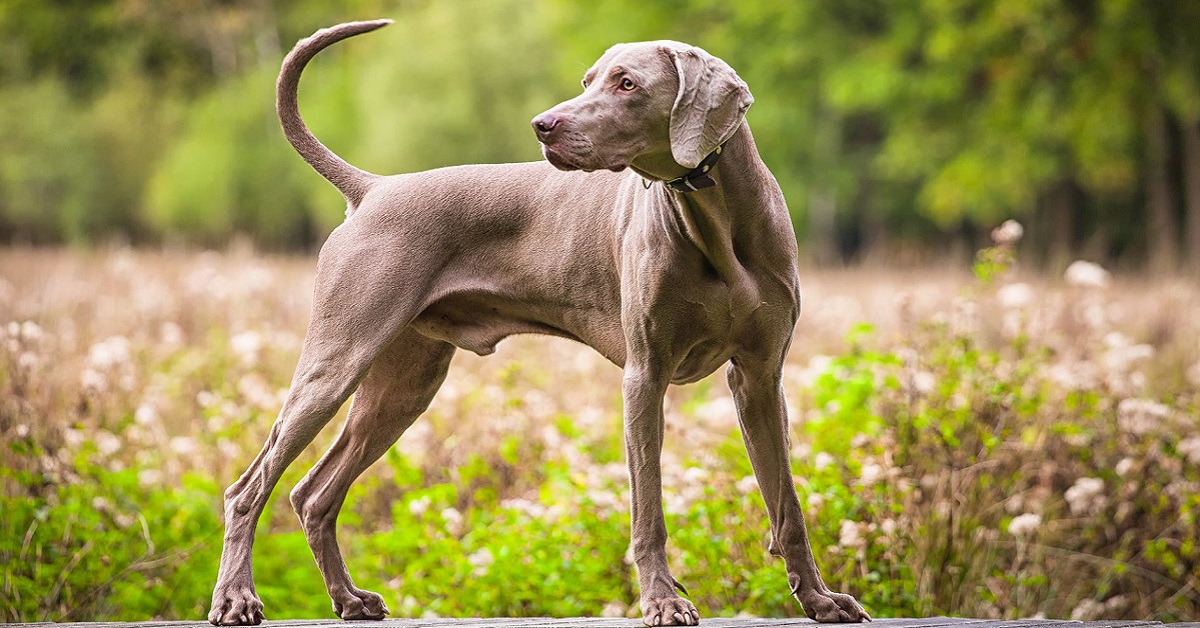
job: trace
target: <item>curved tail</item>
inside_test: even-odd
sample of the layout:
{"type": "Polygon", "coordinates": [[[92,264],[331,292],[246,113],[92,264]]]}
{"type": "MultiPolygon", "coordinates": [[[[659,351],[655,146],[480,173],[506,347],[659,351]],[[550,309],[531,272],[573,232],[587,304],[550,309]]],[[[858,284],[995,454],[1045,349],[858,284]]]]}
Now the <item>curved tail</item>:
{"type": "Polygon", "coordinates": [[[284,134],[291,145],[308,164],[329,181],[343,194],[352,210],[360,204],[372,182],[377,176],[355,167],[339,157],[319,141],[307,128],[300,115],[297,99],[298,83],[304,67],[321,50],[343,39],[374,30],[392,23],[387,19],[346,23],[320,30],[309,37],[299,41],[283,61],[276,88],[277,112],[284,134]]]}

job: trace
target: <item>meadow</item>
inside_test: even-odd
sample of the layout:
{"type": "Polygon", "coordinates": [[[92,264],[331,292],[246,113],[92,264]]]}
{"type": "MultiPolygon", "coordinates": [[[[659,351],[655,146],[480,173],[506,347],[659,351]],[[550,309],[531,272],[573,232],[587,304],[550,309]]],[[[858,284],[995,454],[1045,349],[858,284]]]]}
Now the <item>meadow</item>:
{"type": "MultiPolygon", "coordinates": [[[[824,579],[832,588],[854,594],[875,617],[945,614],[984,617],[1200,619],[1200,288],[1194,280],[1111,275],[1095,265],[1074,264],[1064,276],[1039,276],[1021,270],[1007,244],[982,251],[974,270],[802,270],[806,300],[785,374],[795,477],[824,579]]],[[[0,621],[194,619],[204,617],[221,547],[221,492],[246,467],[264,440],[290,381],[308,317],[315,260],[304,256],[268,256],[236,245],[226,252],[7,249],[0,251],[0,621]]],[[[628,492],[621,437],[620,371],[586,347],[550,337],[509,338],[487,359],[460,352],[430,410],[354,487],[340,518],[340,540],[359,586],[382,592],[394,616],[571,615],[637,616],[635,579],[628,551],[628,492]]],[[[671,388],[666,401],[665,497],[672,568],[704,616],[803,614],[789,595],[782,563],[767,554],[767,522],[721,372],[697,384],[671,388]]],[[[314,563],[287,502],[287,493],[324,451],[344,417],[344,409],[284,477],[259,528],[254,575],[269,618],[333,616],[314,563]]]]}

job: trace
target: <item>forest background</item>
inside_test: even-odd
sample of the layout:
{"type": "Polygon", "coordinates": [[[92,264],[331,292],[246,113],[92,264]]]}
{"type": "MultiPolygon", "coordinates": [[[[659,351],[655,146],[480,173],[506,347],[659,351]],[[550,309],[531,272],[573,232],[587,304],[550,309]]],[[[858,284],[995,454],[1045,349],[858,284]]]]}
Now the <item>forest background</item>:
{"type": "Polygon", "coordinates": [[[290,1],[146,0],[4,0],[0,13],[0,242],[41,244],[111,242],[218,245],[241,233],[264,249],[314,249],[343,215],[334,189],[298,163],[278,130],[273,109],[273,82],[282,56],[294,41],[323,26],[353,19],[394,17],[395,27],[322,54],[301,87],[301,106],[315,134],[354,164],[384,174],[455,164],[540,159],[529,118],[577,92],[581,72],[613,42],[668,38],[695,43],[733,64],[758,99],[748,114],[762,153],[785,190],[807,260],[824,266],[867,260],[911,264],[934,263],[947,253],[972,254],[1003,218],[1019,218],[1031,229],[1023,245],[1027,262],[1058,270],[1077,257],[1160,271],[1200,266],[1200,47],[1200,4],[1125,0],[969,0],[804,2],[614,1],[592,5],[555,0],[431,1],[405,0],[290,1]]]}

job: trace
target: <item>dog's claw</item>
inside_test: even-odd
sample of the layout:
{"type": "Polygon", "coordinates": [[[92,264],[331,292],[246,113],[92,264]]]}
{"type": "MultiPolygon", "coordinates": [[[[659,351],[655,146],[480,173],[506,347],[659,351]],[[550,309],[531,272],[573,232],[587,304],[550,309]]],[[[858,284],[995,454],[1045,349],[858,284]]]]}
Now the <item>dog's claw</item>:
{"type": "Polygon", "coordinates": [[[686,596],[690,596],[690,595],[686,588],[677,580],[672,577],[672,582],[675,588],[686,596]]]}
{"type": "Polygon", "coordinates": [[[698,624],[700,616],[694,605],[688,600],[672,595],[673,596],[653,599],[643,603],[643,611],[644,623],[648,626],[693,626],[698,624]]]}

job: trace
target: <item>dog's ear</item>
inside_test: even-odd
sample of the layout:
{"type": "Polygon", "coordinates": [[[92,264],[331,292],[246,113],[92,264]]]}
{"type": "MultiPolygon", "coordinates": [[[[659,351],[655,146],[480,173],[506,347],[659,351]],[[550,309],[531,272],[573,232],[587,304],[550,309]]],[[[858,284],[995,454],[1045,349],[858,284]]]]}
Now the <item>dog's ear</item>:
{"type": "Polygon", "coordinates": [[[736,131],[750,106],[754,100],[747,86],[727,63],[698,48],[667,49],[676,69],[679,82],[678,92],[670,115],[669,136],[672,154],[675,161],[686,168],[696,168],[703,159],[736,131]]]}

